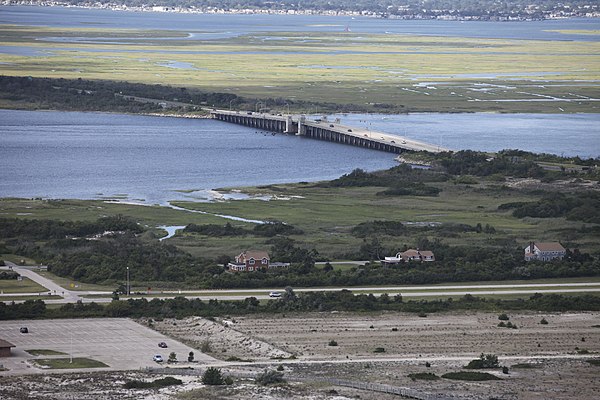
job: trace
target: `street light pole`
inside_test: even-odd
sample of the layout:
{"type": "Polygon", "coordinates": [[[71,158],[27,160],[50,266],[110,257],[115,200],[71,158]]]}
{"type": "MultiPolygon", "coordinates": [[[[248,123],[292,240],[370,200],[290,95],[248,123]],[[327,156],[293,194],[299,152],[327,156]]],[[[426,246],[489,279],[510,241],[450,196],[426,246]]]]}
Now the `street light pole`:
{"type": "Polygon", "coordinates": [[[232,108],[232,102],[236,99],[231,99],[229,103],[229,109],[231,112],[232,108]]]}
{"type": "Polygon", "coordinates": [[[129,270],[129,266],[127,266],[127,283],[126,288],[127,294],[129,297],[130,293],[130,283],[129,270]]]}

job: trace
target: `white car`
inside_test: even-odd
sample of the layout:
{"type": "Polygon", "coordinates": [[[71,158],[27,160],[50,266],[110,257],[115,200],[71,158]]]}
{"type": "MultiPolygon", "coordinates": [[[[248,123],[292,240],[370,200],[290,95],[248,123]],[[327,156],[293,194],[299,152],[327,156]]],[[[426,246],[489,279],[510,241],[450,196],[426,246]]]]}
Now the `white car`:
{"type": "Polygon", "coordinates": [[[157,354],[158,355],[154,355],[153,360],[154,361],[158,363],[164,362],[163,361],[163,360],[162,356],[157,354]]]}
{"type": "Polygon", "coordinates": [[[281,297],[281,293],[279,292],[274,291],[269,293],[269,297],[273,298],[277,298],[281,297]]]}

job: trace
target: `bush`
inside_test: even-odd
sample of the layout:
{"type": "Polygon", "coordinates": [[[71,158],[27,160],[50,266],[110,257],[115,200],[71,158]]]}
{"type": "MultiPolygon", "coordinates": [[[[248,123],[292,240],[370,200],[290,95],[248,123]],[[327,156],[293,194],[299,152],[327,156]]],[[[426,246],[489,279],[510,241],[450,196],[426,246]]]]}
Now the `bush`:
{"type": "Polygon", "coordinates": [[[508,374],[509,372],[509,368],[506,366],[505,365],[502,369],[503,374],[508,374]]]}
{"type": "Polygon", "coordinates": [[[500,380],[501,379],[493,375],[488,373],[476,372],[468,372],[463,371],[459,372],[453,372],[442,375],[442,378],[457,380],[474,381],[500,380]]]}
{"type": "Polygon", "coordinates": [[[338,346],[338,345],[337,341],[333,340],[330,340],[328,344],[328,346],[338,346]]]}
{"type": "Polygon", "coordinates": [[[263,386],[268,386],[266,385],[285,383],[284,376],[283,372],[272,370],[266,370],[255,378],[257,383],[263,386]]]}
{"type": "Polygon", "coordinates": [[[495,354],[485,354],[481,353],[480,358],[471,361],[463,368],[470,369],[475,369],[496,368],[500,368],[498,358],[495,354]]]}
{"type": "Polygon", "coordinates": [[[506,315],[508,314],[503,313],[498,316],[498,318],[499,320],[504,321],[508,321],[509,319],[510,318],[506,315]]]}
{"type": "Polygon", "coordinates": [[[202,383],[206,385],[224,385],[225,381],[223,377],[220,369],[213,367],[209,367],[202,376],[202,383]]]}
{"type": "Polygon", "coordinates": [[[542,321],[541,319],[540,324],[547,325],[548,323],[548,321],[544,318],[542,318],[542,321]]]}
{"type": "Polygon", "coordinates": [[[138,380],[128,381],[124,384],[124,388],[129,389],[159,388],[176,385],[180,385],[184,382],[176,378],[172,377],[161,378],[156,380],[152,382],[147,382],[138,380]]]}
{"type": "Polygon", "coordinates": [[[378,347],[372,352],[377,353],[383,353],[385,352],[385,348],[381,347],[378,347]]]}
{"type": "Polygon", "coordinates": [[[432,373],[412,373],[414,374],[410,374],[407,376],[413,380],[427,380],[429,381],[438,380],[441,378],[436,375],[432,373]]]}

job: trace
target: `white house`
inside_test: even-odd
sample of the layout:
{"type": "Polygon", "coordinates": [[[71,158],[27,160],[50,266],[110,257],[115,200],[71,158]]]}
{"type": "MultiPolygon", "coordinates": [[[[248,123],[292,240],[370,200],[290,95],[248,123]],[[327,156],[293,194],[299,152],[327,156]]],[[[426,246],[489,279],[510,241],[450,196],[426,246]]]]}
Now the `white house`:
{"type": "Polygon", "coordinates": [[[560,243],[556,242],[532,242],[524,249],[524,256],[526,261],[536,260],[545,261],[549,261],[555,259],[563,259],[566,254],[566,250],[560,243]]]}

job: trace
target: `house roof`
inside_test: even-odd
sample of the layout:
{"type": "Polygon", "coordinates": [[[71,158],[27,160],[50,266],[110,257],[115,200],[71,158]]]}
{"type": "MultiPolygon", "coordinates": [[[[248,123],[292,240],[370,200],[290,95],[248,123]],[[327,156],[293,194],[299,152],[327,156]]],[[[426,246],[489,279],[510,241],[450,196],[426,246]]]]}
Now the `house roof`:
{"type": "Polygon", "coordinates": [[[434,255],[432,251],[420,251],[420,254],[424,257],[434,257],[434,255]]]}
{"type": "Polygon", "coordinates": [[[15,347],[15,345],[3,339],[0,339],[0,348],[8,348],[15,347]]]}
{"type": "Polygon", "coordinates": [[[407,251],[399,253],[404,257],[415,257],[419,256],[419,251],[414,249],[408,249],[407,251]]]}
{"type": "Polygon", "coordinates": [[[241,256],[242,256],[246,259],[255,258],[253,259],[257,260],[265,258],[268,260],[271,259],[266,251],[254,250],[250,250],[242,253],[241,256]]]}
{"type": "Polygon", "coordinates": [[[540,251],[544,252],[561,251],[565,251],[564,247],[559,243],[557,242],[534,242],[534,244],[540,251]]]}

